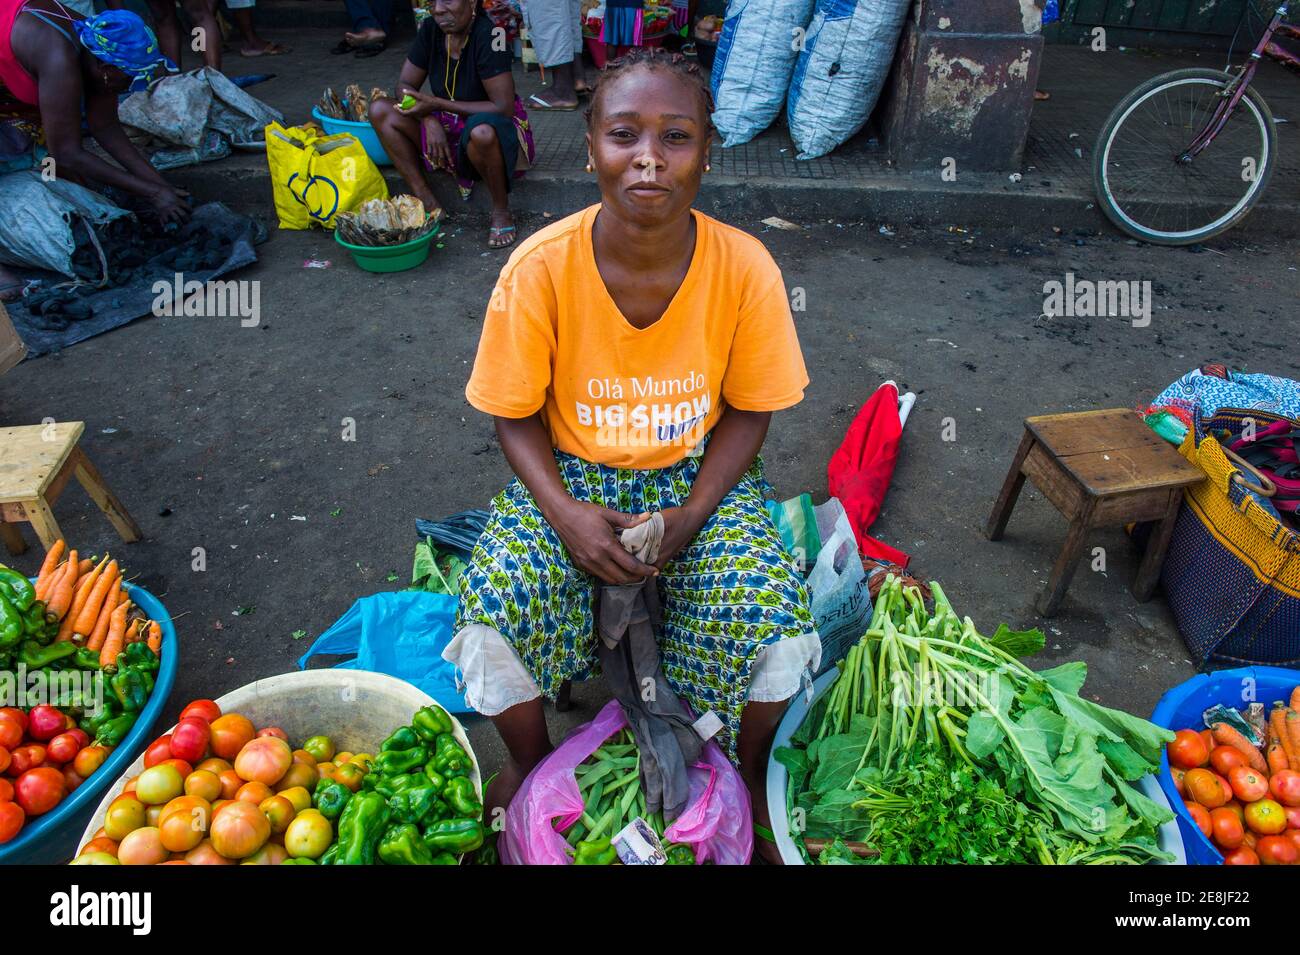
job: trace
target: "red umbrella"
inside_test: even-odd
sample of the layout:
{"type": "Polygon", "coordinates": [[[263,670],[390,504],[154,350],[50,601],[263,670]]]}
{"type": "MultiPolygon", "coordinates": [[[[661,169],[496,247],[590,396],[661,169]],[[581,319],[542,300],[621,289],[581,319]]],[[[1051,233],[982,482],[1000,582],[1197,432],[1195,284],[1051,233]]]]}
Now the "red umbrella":
{"type": "Polygon", "coordinates": [[[910,559],[908,555],[866,534],[878,515],[895,469],[904,416],[900,418],[898,389],[893,381],[882,384],[864,404],[849,427],[841,444],[830,458],[827,470],[829,494],[839,498],[853,527],[861,554],[905,567],[910,559]]]}

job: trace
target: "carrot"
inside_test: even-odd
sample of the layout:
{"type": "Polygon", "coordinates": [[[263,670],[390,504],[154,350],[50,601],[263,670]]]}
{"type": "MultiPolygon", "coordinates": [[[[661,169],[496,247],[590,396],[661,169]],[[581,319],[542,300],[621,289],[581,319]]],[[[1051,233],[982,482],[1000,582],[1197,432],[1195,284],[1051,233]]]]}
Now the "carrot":
{"type": "Polygon", "coordinates": [[[121,653],[124,641],[127,616],[130,606],[129,601],[124,601],[118,605],[112,614],[106,637],[101,648],[100,662],[101,668],[108,668],[116,665],[117,655],[121,653]]]}
{"type": "Polygon", "coordinates": [[[1290,709],[1300,712],[1300,685],[1297,685],[1293,690],[1290,697],[1290,709]]]}
{"type": "Polygon", "coordinates": [[[1287,711],[1285,707],[1277,704],[1270,713],[1269,720],[1270,743],[1276,743],[1283,753],[1287,764],[1284,768],[1300,764],[1296,762],[1298,756],[1293,750],[1286,726],[1285,717],[1287,711]]]}
{"type": "Polygon", "coordinates": [[[118,592],[112,592],[106,599],[92,632],[87,638],[86,647],[93,650],[101,649],[110,628],[111,617],[123,599],[118,592]]]}
{"type": "Polygon", "coordinates": [[[63,619],[56,641],[62,641],[72,639],[76,622],[95,584],[98,575],[104,565],[102,561],[91,573],[80,578],[75,588],[71,605],[63,619]]]}
{"type": "Polygon", "coordinates": [[[156,621],[150,620],[148,624],[148,633],[147,644],[152,651],[156,654],[161,655],[161,646],[162,636],[160,624],[156,621]]]}
{"type": "Polygon", "coordinates": [[[80,561],[78,565],[78,578],[82,577],[91,571],[95,563],[92,558],[85,558],[80,561]]]}
{"type": "MultiPolygon", "coordinates": [[[[1288,709],[1285,716],[1285,726],[1287,734],[1283,741],[1289,739],[1292,752],[1296,753],[1298,759],[1300,759],[1300,715],[1297,711],[1288,709]]],[[[1300,765],[1300,763],[1292,762],[1292,766],[1300,765]]]]}
{"type": "MultiPolygon", "coordinates": [[[[1268,769],[1266,761],[1258,748],[1250,743],[1240,732],[1225,722],[1218,722],[1212,728],[1213,738],[1221,744],[1231,746],[1241,752],[1247,759],[1252,768],[1261,773],[1267,773],[1268,769]]],[[[1300,723],[1297,723],[1297,731],[1300,732],[1300,723]]],[[[1300,722],[1300,713],[1296,718],[1300,722]]]]}
{"type": "Polygon", "coordinates": [[[1266,760],[1270,776],[1280,771],[1289,769],[1290,765],[1286,752],[1280,742],[1271,742],[1268,747],[1266,756],[1266,760]]]}
{"type": "Polygon", "coordinates": [[[91,592],[78,617],[73,629],[76,634],[87,635],[91,634],[110,591],[116,588],[119,576],[118,563],[114,560],[108,564],[106,569],[100,573],[91,592]]]}
{"type": "Polygon", "coordinates": [[[48,590],[53,575],[66,548],[64,540],[60,538],[51,546],[44,559],[37,576],[36,591],[37,599],[44,599],[44,595],[48,590]]]}
{"type": "Polygon", "coordinates": [[[73,597],[73,587],[76,577],[76,550],[71,552],[70,560],[63,565],[62,572],[54,576],[48,590],[46,603],[48,611],[61,619],[70,607],[73,597]]]}

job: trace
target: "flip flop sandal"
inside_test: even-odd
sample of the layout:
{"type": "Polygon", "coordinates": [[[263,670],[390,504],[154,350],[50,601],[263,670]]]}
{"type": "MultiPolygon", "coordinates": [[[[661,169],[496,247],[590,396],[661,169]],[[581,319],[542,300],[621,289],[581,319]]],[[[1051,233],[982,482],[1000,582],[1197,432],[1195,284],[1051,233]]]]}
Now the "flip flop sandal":
{"type": "Polygon", "coordinates": [[[356,48],[352,46],[345,40],[341,40],[338,44],[329,50],[329,53],[333,55],[340,55],[353,52],[356,48]]]}
{"type": "Polygon", "coordinates": [[[504,244],[492,245],[491,238],[499,238],[516,232],[516,225],[501,227],[490,227],[489,243],[488,248],[491,250],[498,250],[508,248],[515,244],[516,238],[512,238],[510,242],[504,244]]]}
{"type": "Polygon", "coordinates": [[[284,55],[290,53],[290,49],[278,43],[271,42],[260,51],[253,53],[246,52],[241,50],[240,55],[245,58],[259,58],[265,56],[273,56],[284,55]]]}
{"type": "Polygon", "coordinates": [[[529,98],[530,108],[540,111],[575,111],[579,108],[577,104],[560,106],[550,104],[535,94],[531,94],[529,98]]]}
{"type": "Polygon", "coordinates": [[[358,47],[354,55],[357,58],[369,58],[377,55],[385,50],[387,45],[384,41],[379,43],[368,44],[358,47]]]}

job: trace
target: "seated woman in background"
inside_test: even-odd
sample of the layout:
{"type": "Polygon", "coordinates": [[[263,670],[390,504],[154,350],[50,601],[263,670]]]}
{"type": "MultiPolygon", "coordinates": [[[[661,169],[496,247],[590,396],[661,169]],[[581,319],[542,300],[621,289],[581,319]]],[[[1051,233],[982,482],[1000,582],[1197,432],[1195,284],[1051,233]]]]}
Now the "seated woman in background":
{"type": "Polygon", "coordinates": [[[563,681],[592,677],[597,658],[593,608],[599,583],[628,584],[657,577],[663,614],[658,650],[671,688],[699,715],[713,711],[723,723],[717,739],[749,786],[762,856],[779,859],[769,834],[765,787],[767,752],[787,701],[819,663],[821,649],[803,581],[766,511],[761,449],[773,412],[798,404],[808,381],[780,269],[758,239],[691,209],[708,161],[712,130],[707,79],[681,55],[639,49],[611,65],[596,87],[588,120],[589,171],[595,171],[602,201],[529,237],[503,267],[489,306],[466,398],[494,418],[501,448],[516,478],[499,494],[461,582],[457,633],[443,655],[462,671],[469,705],[494,720],[510,756],[486,794],[487,807],[506,806],[528,772],[552,749],[540,698],[554,695],[563,681]],[[645,520],[650,511],[660,511],[664,526],[658,561],[643,565],[624,548],[616,534],[645,520]]]}
{"type": "Polygon", "coordinates": [[[512,56],[508,45],[494,42],[492,23],[474,0],[434,0],[432,14],[420,27],[397,82],[396,100],[377,99],[370,104],[370,119],[395,167],[411,190],[432,214],[443,212],[424,171],[446,170],[455,176],[465,199],[476,180],[484,180],[493,199],[488,244],[494,250],[514,243],[517,234],[509,206],[510,181],[532,162],[534,150],[526,113],[516,95],[512,73],[512,56]],[[399,105],[407,94],[416,101],[408,110],[399,105]],[[427,78],[431,92],[419,91],[427,78]]]}
{"type": "MultiPolygon", "coordinates": [[[[135,13],[113,10],[87,19],[63,6],[58,0],[0,0],[0,127],[7,127],[7,140],[17,134],[27,138],[27,149],[44,146],[54,161],[54,175],[69,181],[109,186],[147,199],[162,222],[177,221],[188,218],[187,192],[169,184],[129,140],[118,118],[118,93],[145,88],[151,79],[177,69],[160,51],[155,36],[135,13]],[[90,134],[119,167],[84,149],[82,140],[83,111],[90,134]]],[[[12,142],[5,148],[13,150],[20,144],[12,142]]]]}

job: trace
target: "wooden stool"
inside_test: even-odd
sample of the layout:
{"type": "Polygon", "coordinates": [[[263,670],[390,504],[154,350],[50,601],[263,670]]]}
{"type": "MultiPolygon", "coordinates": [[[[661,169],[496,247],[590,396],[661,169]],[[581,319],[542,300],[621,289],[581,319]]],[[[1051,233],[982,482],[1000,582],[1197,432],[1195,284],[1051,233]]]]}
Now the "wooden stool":
{"type": "Polygon", "coordinates": [[[75,477],[111,522],[125,542],[134,542],[141,538],[140,529],[120,502],[104,483],[100,474],[79,446],[79,439],[84,430],[84,422],[77,421],[0,429],[0,531],[0,536],[11,554],[20,554],[27,548],[17,523],[29,522],[47,551],[62,535],[51,509],[71,477],[75,477]]]}
{"type": "Polygon", "coordinates": [[[1038,599],[1037,608],[1044,617],[1054,615],[1070,583],[1091,528],[1156,520],[1160,522],[1151,534],[1131,590],[1138,601],[1151,599],[1182,499],[1182,489],[1204,479],[1204,474],[1149,428],[1135,412],[1126,408],[1030,417],[1025,420],[1025,433],[985,529],[989,540],[1000,541],[1026,476],[1069,521],[1069,531],[1047,586],[1038,599]]]}

